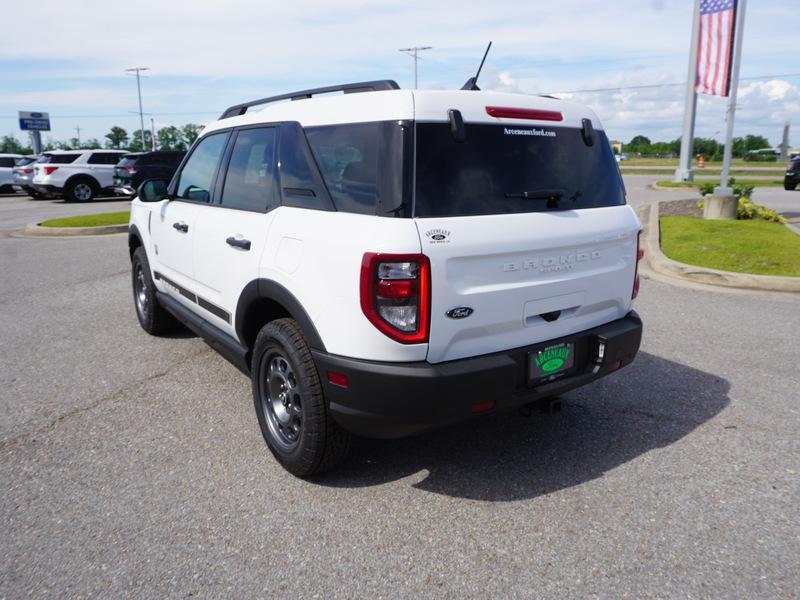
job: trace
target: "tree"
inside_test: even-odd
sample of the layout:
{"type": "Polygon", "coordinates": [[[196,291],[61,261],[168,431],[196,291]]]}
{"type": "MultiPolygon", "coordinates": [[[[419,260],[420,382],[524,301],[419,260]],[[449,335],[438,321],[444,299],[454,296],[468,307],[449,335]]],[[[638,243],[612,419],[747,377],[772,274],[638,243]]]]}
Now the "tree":
{"type": "Polygon", "coordinates": [[[157,141],[160,150],[186,150],[188,146],[184,143],[181,131],[176,126],[168,126],[162,128],[157,131],[157,141]]]}
{"type": "Polygon", "coordinates": [[[637,135],[632,138],[628,144],[628,146],[650,146],[652,142],[650,139],[645,136],[641,135],[637,135]]]}
{"type": "Polygon", "coordinates": [[[107,139],[106,145],[108,148],[119,149],[127,146],[129,138],[125,129],[117,126],[113,126],[109,133],[105,134],[105,138],[107,139]]]}
{"type": "Polygon", "coordinates": [[[181,138],[187,149],[194,142],[202,130],[203,126],[195,124],[189,123],[180,128],[181,138]]]}
{"type": "Polygon", "coordinates": [[[12,135],[5,135],[0,140],[0,152],[4,153],[19,154],[27,154],[31,153],[31,150],[22,145],[16,137],[12,135]]]}
{"type": "Polygon", "coordinates": [[[150,130],[146,129],[144,131],[144,138],[145,140],[144,147],[142,147],[142,133],[140,129],[133,132],[131,142],[129,146],[130,151],[135,152],[150,151],[152,148],[152,134],[150,130]]]}
{"type": "Polygon", "coordinates": [[[102,146],[99,141],[95,138],[91,138],[82,144],[83,149],[84,148],[89,149],[97,149],[102,148],[102,146]]]}
{"type": "Polygon", "coordinates": [[[744,148],[747,152],[760,149],[765,149],[770,147],[768,139],[762,136],[758,135],[753,135],[749,134],[744,137],[744,148]]]}

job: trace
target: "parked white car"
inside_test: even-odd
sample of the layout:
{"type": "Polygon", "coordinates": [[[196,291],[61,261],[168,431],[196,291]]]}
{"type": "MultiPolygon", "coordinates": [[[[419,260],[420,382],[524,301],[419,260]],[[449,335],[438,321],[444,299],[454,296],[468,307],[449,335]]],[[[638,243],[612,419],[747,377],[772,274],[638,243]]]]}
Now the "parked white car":
{"type": "Polygon", "coordinates": [[[23,156],[18,154],[12,154],[2,153],[0,156],[0,193],[14,193],[13,184],[14,184],[13,169],[19,160],[23,158],[23,156]]]}
{"type": "Polygon", "coordinates": [[[104,191],[110,191],[114,184],[114,167],[121,158],[126,155],[128,151],[94,149],[96,150],[69,150],[44,152],[34,167],[33,188],[41,194],[62,195],[66,202],[90,201],[104,191]]]}
{"type": "Polygon", "coordinates": [[[597,115],[584,106],[560,100],[495,92],[401,90],[390,80],[302,91],[234,106],[206,127],[171,181],[147,179],[132,204],[129,234],[134,304],[140,324],[150,334],[162,333],[177,319],[206,339],[216,350],[251,377],[255,412],[268,447],[289,472],[304,476],[331,468],[346,455],[351,434],[388,438],[414,434],[480,415],[521,407],[586,384],[631,363],[638,351],[643,324],[631,306],[637,294],[640,222],[626,200],[620,173],[597,115]]]}

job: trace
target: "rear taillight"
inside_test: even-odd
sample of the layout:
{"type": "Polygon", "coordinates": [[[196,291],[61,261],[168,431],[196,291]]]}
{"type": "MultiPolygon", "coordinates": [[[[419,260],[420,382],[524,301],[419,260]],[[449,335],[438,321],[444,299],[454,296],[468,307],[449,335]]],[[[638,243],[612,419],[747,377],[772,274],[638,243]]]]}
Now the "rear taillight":
{"type": "Polygon", "coordinates": [[[20,168],[19,171],[24,174],[29,174],[33,173],[33,168],[29,167],[25,167],[27,168],[20,168]]]}
{"type": "Polygon", "coordinates": [[[641,260],[644,256],[644,251],[641,247],[641,231],[639,231],[637,235],[637,246],[635,267],[634,280],[632,294],[632,299],[634,299],[638,296],[640,285],[640,280],[638,272],[638,265],[641,260]]]}
{"type": "Polygon", "coordinates": [[[501,118],[524,119],[533,120],[556,121],[562,121],[563,117],[562,113],[557,111],[500,107],[486,106],[486,112],[491,116],[501,118]]]}
{"type": "Polygon", "coordinates": [[[394,254],[366,253],[362,261],[360,281],[360,295],[362,311],[372,324],[389,338],[404,344],[424,343],[428,341],[430,316],[430,261],[424,254],[398,255],[394,254]]]}
{"type": "Polygon", "coordinates": [[[132,166],[128,166],[124,167],[124,169],[127,173],[132,174],[134,174],[138,171],[132,166]]]}
{"type": "Polygon", "coordinates": [[[44,166],[43,168],[45,176],[46,175],[50,175],[58,169],[60,167],[54,166],[44,166]]]}

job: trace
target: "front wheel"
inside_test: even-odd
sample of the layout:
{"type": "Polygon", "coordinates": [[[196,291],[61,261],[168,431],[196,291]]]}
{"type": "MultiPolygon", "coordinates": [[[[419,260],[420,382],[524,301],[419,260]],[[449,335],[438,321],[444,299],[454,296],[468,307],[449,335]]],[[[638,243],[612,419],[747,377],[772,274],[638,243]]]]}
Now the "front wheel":
{"type": "Polygon", "coordinates": [[[156,289],[153,283],[145,250],[143,247],[138,247],[132,257],[132,284],[134,304],[138,320],[142,328],[152,335],[158,335],[172,330],[178,322],[159,304],[156,293],[156,289]]]}
{"type": "Polygon", "coordinates": [[[784,189],[788,191],[794,191],[797,185],[797,182],[793,182],[785,181],[784,184],[784,189]]]}
{"type": "Polygon", "coordinates": [[[283,318],[270,322],[262,328],[257,337],[252,358],[252,389],[256,413],[263,436],[270,450],[283,467],[293,474],[302,477],[329,470],[341,462],[349,451],[351,436],[334,421],[327,406],[320,380],[309,349],[297,324],[293,319],[283,318]]]}

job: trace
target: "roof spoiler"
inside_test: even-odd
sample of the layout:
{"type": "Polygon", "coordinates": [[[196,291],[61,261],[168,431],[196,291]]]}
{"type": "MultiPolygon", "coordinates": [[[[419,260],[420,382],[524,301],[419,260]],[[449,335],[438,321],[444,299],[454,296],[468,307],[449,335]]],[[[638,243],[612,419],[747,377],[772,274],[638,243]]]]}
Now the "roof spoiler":
{"type": "Polygon", "coordinates": [[[299,100],[311,98],[316,95],[336,92],[355,93],[401,89],[394,80],[376,80],[372,81],[343,84],[298,91],[276,96],[269,97],[231,106],[221,115],[220,120],[235,116],[243,115],[252,107],[285,100],[299,100]]]}

